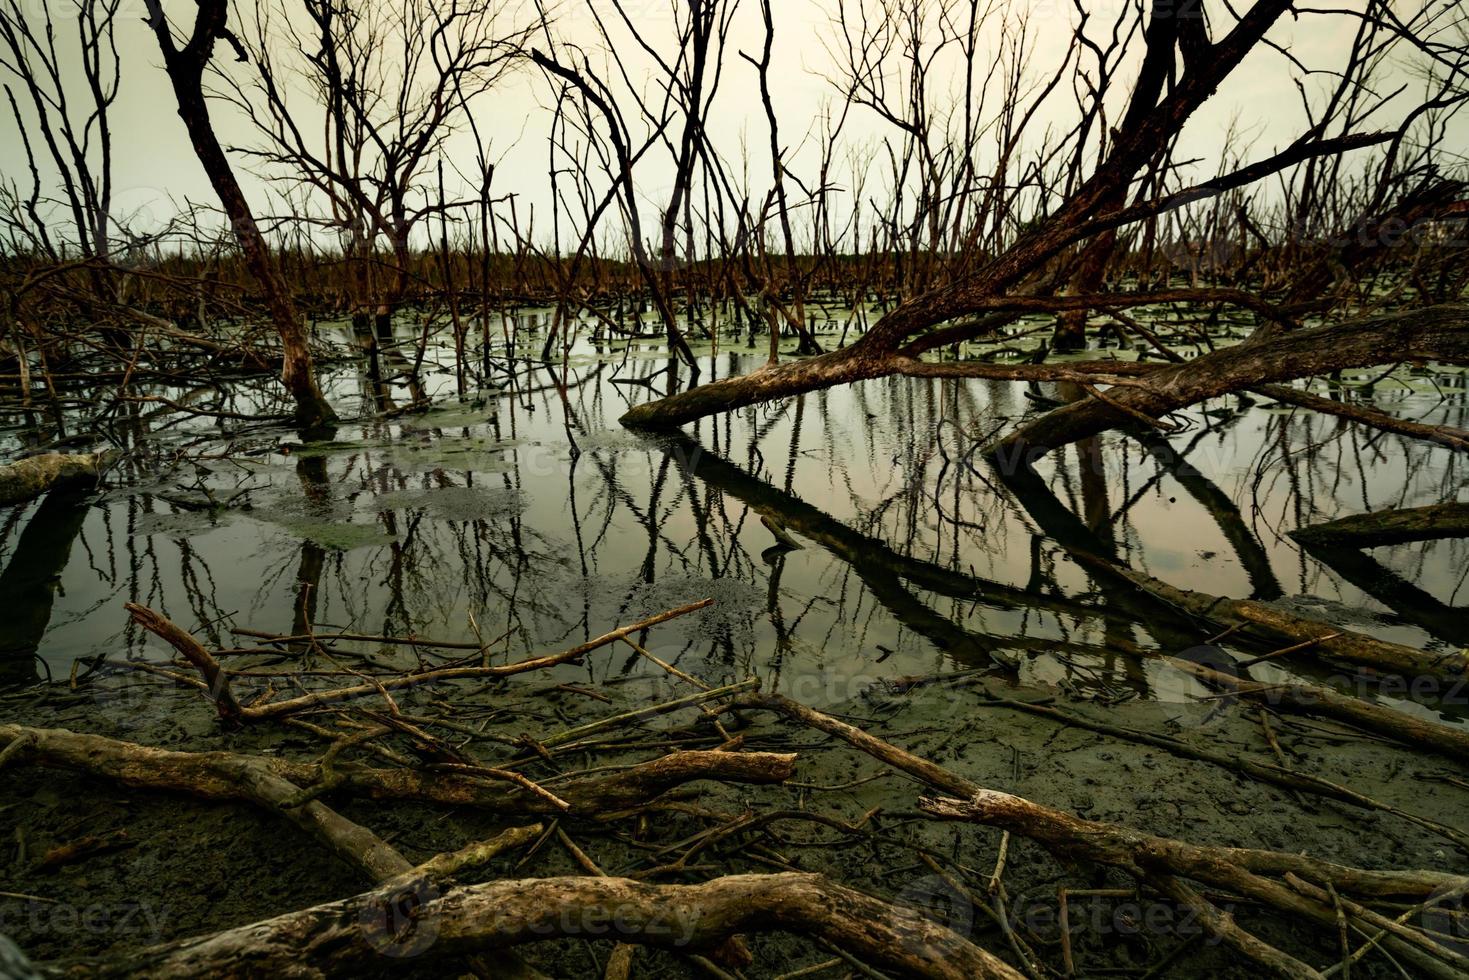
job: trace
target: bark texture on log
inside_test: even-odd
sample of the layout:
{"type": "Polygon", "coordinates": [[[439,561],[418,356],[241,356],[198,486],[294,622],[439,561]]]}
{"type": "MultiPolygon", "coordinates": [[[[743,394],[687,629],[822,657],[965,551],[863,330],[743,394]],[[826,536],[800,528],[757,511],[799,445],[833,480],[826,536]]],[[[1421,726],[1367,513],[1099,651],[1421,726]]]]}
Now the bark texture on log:
{"type": "Polygon", "coordinates": [[[99,468],[103,461],[103,454],[92,453],[78,454],[49,453],[24,458],[8,464],[0,465],[0,506],[21,504],[61,486],[83,486],[95,484],[100,478],[99,468]]]}
{"type": "MultiPolygon", "coordinates": [[[[1278,855],[1282,860],[1269,867],[1255,856],[1267,853],[1201,846],[1084,819],[1006,793],[985,789],[965,799],[927,798],[919,801],[919,809],[932,816],[979,823],[1026,836],[1060,856],[1114,866],[1166,893],[1179,895],[1178,878],[1187,878],[1258,901],[1280,913],[1296,915],[1335,931],[1339,915],[1330,904],[1311,900],[1274,877],[1296,875],[1348,890],[1348,881],[1372,884],[1372,873],[1364,871],[1365,878],[1339,881],[1288,866],[1293,855],[1278,855]]],[[[1219,913],[1225,920],[1215,934],[1241,952],[1280,975],[1305,980],[1321,980],[1321,972],[1233,927],[1227,913],[1219,913]]],[[[1394,955],[1409,960],[1423,976],[1440,978],[1463,977],[1453,967],[1392,936],[1383,941],[1394,955]]],[[[1432,890],[1415,893],[1415,898],[1430,895],[1432,890]]],[[[1456,885],[1460,880],[1441,883],[1440,887],[1456,885]]]]}
{"type": "Polygon", "coordinates": [[[1469,503],[1447,502],[1439,504],[1414,508],[1391,509],[1347,517],[1290,531],[1289,535],[1302,543],[1363,548],[1444,538],[1469,536],[1469,503]]]}
{"type": "Polygon", "coordinates": [[[1469,731],[1420,718],[1376,704],[1362,697],[1339,693],[1328,687],[1302,683],[1265,683],[1245,680],[1194,662],[1171,657],[1165,659],[1173,666],[1190,674],[1207,685],[1237,697],[1274,708],[1288,708],[1305,714],[1331,718],[1404,744],[1433,751],[1462,764],[1469,763],[1469,731]]]}
{"type": "Polygon", "coordinates": [[[1141,382],[1109,389],[1105,399],[1093,397],[1054,410],[999,441],[989,450],[1000,466],[1012,470],[1035,461],[1049,451],[1144,416],[1154,419],[1209,398],[1262,385],[1341,370],[1409,360],[1469,363],[1469,306],[1446,304],[1400,313],[1384,314],[1341,323],[1281,333],[1273,331],[1246,342],[1152,372],[1141,382]]]}
{"type": "Polygon", "coordinates": [[[1221,624],[1248,626],[1284,640],[1302,643],[1315,640],[1310,649],[1337,660],[1411,678],[1427,677],[1454,684],[1469,675],[1469,658],[1461,653],[1435,654],[1302,616],[1262,601],[1232,598],[1178,588],[1146,574],[1117,564],[1099,556],[1073,551],[1072,556],[1085,566],[1126,580],[1145,592],[1171,606],[1221,624]]]}
{"type": "MultiPolygon", "coordinates": [[[[220,752],[186,752],[167,750],[69,730],[0,725],[0,749],[24,738],[23,758],[32,764],[87,773],[137,788],[181,792],[204,798],[260,801],[263,779],[288,783],[292,793],[322,781],[322,765],[220,752]]],[[[571,805],[570,814],[594,818],[602,814],[647,803],[670,790],[701,779],[751,784],[779,784],[794,775],[795,753],[690,751],[676,753],[625,769],[572,777],[553,783],[555,795],[571,805]]],[[[338,761],[333,767],[333,792],[385,800],[411,800],[521,814],[564,813],[544,797],[517,786],[458,773],[440,773],[429,770],[376,768],[338,761]]]]}
{"type": "Polygon", "coordinates": [[[497,881],[475,886],[405,890],[395,881],[383,889],[207,936],[162,945],[97,964],[72,964],[70,975],[108,977],[283,976],[305,978],[353,976],[394,966],[425,966],[449,957],[558,938],[614,939],[689,952],[712,948],[734,935],[754,931],[784,931],[816,935],[874,965],[900,975],[951,980],[1022,980],[1022,975],[995,956],[914,911],[890,904],[814,874],[787,873],[767,875],[733,875],[694,885],[648,885],[621,878],[577,877],[497,881]]]}

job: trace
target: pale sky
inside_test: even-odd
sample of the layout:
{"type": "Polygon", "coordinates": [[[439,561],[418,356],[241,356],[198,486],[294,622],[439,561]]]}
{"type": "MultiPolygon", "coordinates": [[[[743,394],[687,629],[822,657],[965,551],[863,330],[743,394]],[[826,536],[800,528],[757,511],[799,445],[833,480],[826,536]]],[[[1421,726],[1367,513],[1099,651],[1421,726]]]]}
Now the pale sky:
{"type": "MultiPolygon", "coordinates": [[[[122,91],[113,112],[115,212],[168,216],[182,198],[213,204],[212,194],[185,136],[151,31],[143,21],[142,0],[123,0],[116,37],[122,63],[122,91]]],[[[1298,135],[1305,119],[1286,57],[1262,47],[1249,58],[1187,129],[1182,157],[1199,157],[1201,176],[1215,172],[1221,139],[1233,121],[1255,140],[1249,160],[1265,156],[1298,135]]],[[[784,145],[792,151],[791,166],[806,181],[815,183],[815,155],[793,152],[824,104],[839,95],[827,78],[834,71],[827,49],[838,38],[830,15],[839,0],[775,0],[776,28],[774,86],[784,145]]],[[[504,155],[496,193],[517,192],[525,208],[535,203],[539,229],[549,201],[546,141],[551,89],[539,71],[527,66],[474,106],[477,120],[504,155]]],[[[750,149],[751,184],[758,198],[770,184],[767,139],[754,68],[733,52],[758,55],[764,37],[758,1],[743,0],[736,14],[719,95],[708,128],[725,159],[738,158],[743,136],[750,149]]],[[[1318,69],[1340,65],[1349,47],[1356,23],[1347,17],[1286,16],[1270,37],[1303,63],[1318,69]]],[[[1063,56],[1078,16],[1068,1],[1037,0],[1027,5],[997,0],[996,9],[1011,15],[1029,9],[1035,43],[1026,68],[1035,82],[1050,76],[1063,56]]],[[[556,35],[595,50],[601,42],[584,0],[562,0],[556,20],[556,35]]],[[[627,7],[649,39],[666,51],[672,44],[667,0],[628,0],[627,7]]],[[[896,135],[894,129],[867,109],[854,109],[844,132],[844,144],[859,148],[896,135]]],[[[29,182],[13,120],[7,114],[0,127],[0,174],[25,186],[29,182]]],[[[654,203],[664,197],[669,176],[665,154],[657,150],[638,171],[638,191],[654,203]]],[[[215,103],[216,127],[226,143],[257,143],[260,137],[223,101],[215,103]]],[[[1076,115],[1068,78],[1039,119],[1064,128],[1076,115]]],[[[1089,5],[1092,35],[1104,43],[1119,0],[1089,5]]],[[[271,210],[263,183],[245,174],[248,161],[235,160],[257,212],[271,210]]],[[[618,44],[635,79],[649,78],[651,62],[629,43],[618,44]]],[[[166,0],[174,24],[188,25],[195,9],[191,0],[166,0]]],[[[1208,3],[1216,39],[1230,19],[1221,2],[1208,3]]],[[[472,146],[465,138],[450,142],[450,159],[471,162],[472,146]]],[[[934,84],[936,104],[946,90],[957,95],[961,81],[950,69],[947,81],[934,84]]],[[[985,71],[995,58],[992,45],[982,45],[980,72],[985,71]]],[[[74,0],[29,0],[63,10],[74,0]]],[[[1390,126],[1404,110],[1384,112],[1380,125],[1390,126]]],[[[1419,0],[1398,4],[1404,16],[1417,8],[1419,0]]],[[[1397,65],[1393,75],[1422,91],[1397,65]]],[[[231,55],[222,45],[215,60],[225,66],[231,55]]],[[[1131,84],[1123,80],[1116,95],[1125,96],[1131,84]]],[[[1330,79],[1321,74],[1311,85],[1324,86],[1330,79]]],[[[875,172],[869,196],[881,183],[875,172]]],[[[614,216],[608,228],[621,229],[614,216]]],[[[608,0],[594,0],[605,11],[608,0]]]]}

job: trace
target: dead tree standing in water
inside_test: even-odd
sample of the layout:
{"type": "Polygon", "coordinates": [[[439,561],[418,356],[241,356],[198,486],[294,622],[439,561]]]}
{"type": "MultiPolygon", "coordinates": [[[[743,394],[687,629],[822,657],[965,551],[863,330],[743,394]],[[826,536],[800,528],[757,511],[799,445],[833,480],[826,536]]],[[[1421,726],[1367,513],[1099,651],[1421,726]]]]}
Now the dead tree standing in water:
{"type": "Polygon", "coordinates": [[[236,236],[247,265],[262,290],[274,326],[282,342],[282,379],[296,403],[296,421],[303,427],[330,425],[337,417],[319,389],[303,321],[287,286],[281,277],[228,158],[214,130],[203,88],[204,73],[219,39],[229,43],[243,60],[244,52],[227,25],[228,0],[200,0],[192,32],[181,48],[175,41],[160,0],[146,0],[149,23],[156,35],[177,101],[179,117],[184,121],[194,148],[236,236]]]}
{"type": "MultiPolygon", "coordinates": [[[[1157,0],[1144,38],[1147,49],[1120,126],[1110,132],[1106,152],[1058,206],[1025,225],[1011,244],[947,281],[938,283],[903,301],[852,346],[814,358],[711,383],[653,402],[636,405],[622,418],[625,424],[641,427],[671,427],[729,410],[861,380],[899,374],[958,377],[1018,377],[1014,366],[976,361],[938,364],[920,361],[923,354],[993,332],[996,313],[1049,312],[1141,305],[1147,297],[1115,293],[1046,298],[1055,259],[1065,250],[1194,202],[1245,186],[1313,159],[1336,158],[1353,151],[1402,139],[1401,131],[1352,132],[1361,117],[1346,120],[1345,132],[1330,136],[1314,124],[1282,150],[1254,163],[1183,190],[1158,193],[1126,204],[1131,188],[1250,53],[1265,47],[1267,34],[1291,6],[1286,0],[1257,0],[1220,39],[1210,40],[1201,21],[1182,26],[1172,4],[1157,0]]],[[[1266,324],[1256,339],[1263,357],[1276,329],[1295,326],[1288,312],[1244,290],[1191,290],[1174,297],[1182,301],[1228,303],[1254,310],[1266,324]]],[[[1405,357],[1435,357],[1435,350],[1404,351],[1391,333],[1372,337],[1380,364],[1405,357]]],[[[1418,21],[1397,30],[1408,41],[1440,25],[1418,21]]],[[[1313,372],[1346,367],[1327,350],[1312,367],[1313,372]]],[[[1348,53],[1351,65],[1363,63],[1360,50],[1348,53]]],[[[1031,375],[1055,378],[1054,368],[1031,375]]],[[[1409,126],[1417,114],[1409,112],[1402,125],[1409,126]]],[[[1354,69],[1354,85],[1366,82],[1354,69]]],[[[1092,364],[1089,369],[1110,370],[1106,364],[1092,364]]]]}

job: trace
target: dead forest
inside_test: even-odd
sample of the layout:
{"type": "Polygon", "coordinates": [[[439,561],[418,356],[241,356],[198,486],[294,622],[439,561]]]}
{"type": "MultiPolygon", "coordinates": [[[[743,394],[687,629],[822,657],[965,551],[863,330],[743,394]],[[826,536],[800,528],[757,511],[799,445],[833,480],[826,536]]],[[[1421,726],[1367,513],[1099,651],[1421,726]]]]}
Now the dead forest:
{"type": "Polygon", "coordinates": [[[1469,160],[1469,9],[1458,3],[1118,0],[0,0],[0,899],[0,978],[358,976],[837,978],[1469,977],[1469,160]]]}

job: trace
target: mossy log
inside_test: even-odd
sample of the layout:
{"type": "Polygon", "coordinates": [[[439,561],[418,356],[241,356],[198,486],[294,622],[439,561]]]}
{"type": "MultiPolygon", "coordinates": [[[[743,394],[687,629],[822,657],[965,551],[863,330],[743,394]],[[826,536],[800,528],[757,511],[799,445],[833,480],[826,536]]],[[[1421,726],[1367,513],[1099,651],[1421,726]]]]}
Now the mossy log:
{"type": "Polygon", "coordinates": [[[103,454],[90,453],[82,454],[49,453],[25,458],[0,466],[0,506],[21,504],[61,486],[86,486],[94,484],[99,480],[103,454]]]}

